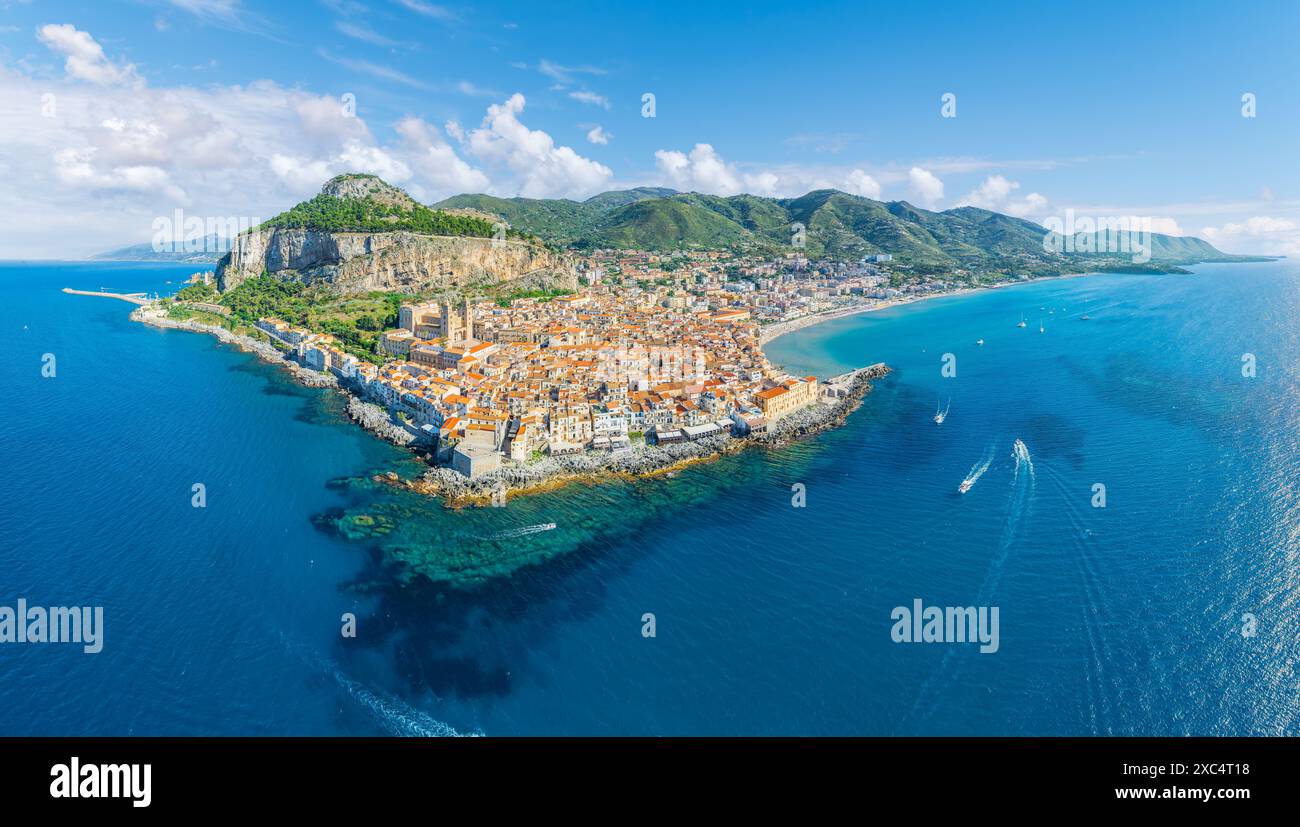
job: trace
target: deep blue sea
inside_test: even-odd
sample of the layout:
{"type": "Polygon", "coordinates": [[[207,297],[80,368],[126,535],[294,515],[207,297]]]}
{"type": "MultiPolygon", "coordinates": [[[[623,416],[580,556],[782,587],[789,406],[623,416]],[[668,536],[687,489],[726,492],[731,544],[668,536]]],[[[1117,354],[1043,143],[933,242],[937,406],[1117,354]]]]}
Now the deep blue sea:
{"type": "Polygon", "coordinates": [[[1300,376],[1300,267],[1286,263],[1197,266],[1193,275],[1108,275],[1041,282],[868,313],[795,332],[767,348],[773,360],[819,376],[883,360],[893,367],[843,428],[781,451],[751,450],[662,479],[580,486],[514,500],[506,507],[452,511],[417,495],[368,482],[375,471],[418,474],[418,462],[349,424],[336,392],[299,388],[280,370],[205,336],[132,324],[125,302],[61,294],[60,287],[172,291],[195,265],[0,263],[0,604],[104,606],[104,651],[92,656],[71,645],[0,644],[0,735],[563,734],[881,735],[1296,734],[1300,699],[1300,376]],[[890,611],[919,598],[933,606],[999,606],[1000,651],[984,655],[971,645],[893,643],[890,611]],[[965,496],[956,486],[987,458],[989,468],[965,496]],[[357,638],[340,635],[342,613],[357,615],[357,638]],[[192,507],[192,484],[206,485],[206,508],[192,507]],[[1017,465],[1011,450],[1019,437],[1032,458],[1017,465]],[[655,614],[656,637],[642,637],[643,614],[655,614]],[[42,377],[43,354],[55,355],[57,376],[42,377]],[[794,484],[806,486],[806,507],[791,506],[794,484]],[[956,376],[941,375],[944,353],[955,356],[956,376]],[[936,403],[951,407],[943,425],[933,423],[936,403]],[[1093,507],[1096,483],[1105,485],[1106,507],[1093,507]],[[1243,355],[1253,354],[1255,376],[1243,376],[1243,355]]]}

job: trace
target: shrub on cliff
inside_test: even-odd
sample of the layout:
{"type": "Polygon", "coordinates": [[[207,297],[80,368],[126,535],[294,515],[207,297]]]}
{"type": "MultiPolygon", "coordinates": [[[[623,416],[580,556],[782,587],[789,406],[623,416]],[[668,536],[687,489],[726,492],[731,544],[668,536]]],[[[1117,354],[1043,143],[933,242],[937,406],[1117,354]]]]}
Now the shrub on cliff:
{"type": "Polygon", "coordinates": [[[493,224],[478,217],[453,214],[412,202],[409,206],[382,202],[372,198],[342,198],[327,194],[320,194],[265,222],[261,228],[294,228],[328,232],[356,232],[371,233],[403,231],[449,236],[492,237],[493,224]]]}

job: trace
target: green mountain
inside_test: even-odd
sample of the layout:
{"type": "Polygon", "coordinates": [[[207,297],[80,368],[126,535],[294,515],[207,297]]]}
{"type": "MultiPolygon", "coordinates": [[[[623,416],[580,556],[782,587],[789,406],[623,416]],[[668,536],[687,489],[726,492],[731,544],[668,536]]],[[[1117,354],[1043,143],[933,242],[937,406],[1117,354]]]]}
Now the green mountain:
{"type": "MultiPolygon", "coordinates": [[[[483,195],[459,195],[436,204],[436,208],[468,208],[502,217],[513,229],[532,233],[550,242],[582,248],[607,247],[655,250],[727,247],[769,252],[791,251],[800,225],[807,256],[856,259],[866,255],[891,254],[896,262],[922,274],[964,270],[977,273],[1004,272],[1044,275],[1091,267],[1119,267],[1133,264],[1132,237],[1120,248],[1117,235],[1076,236],[1072,248],[1066,239],[1054,238],[1038,223],[969,206],[934,213],[903,201],[882,202],[833,190],[816,190],[798,198],[776,199],[744,194],[726,197],[648,188],[603,193],[583,201],[515,198],[504,199],[483,195]]],[[[1202,239],[1149,234],[1151,270],[1206,261],[1251,260],[1222,253],[1202,239]]]]}
{"type": "Polygon", "coordinates": [[[467,209],[499,216],[512,228],[534,234],[548,241],[564,244],[573,244],[592,240],[594,227],[610,212],[645,200],[660,199],[676,195],[676,191],[665,188],[642,187],[626,190],[605,192],[581,202],[565,199],[500,198],[482,194],[466,194],[454,196],[432,205],[438,210],[467,209]]]}
{"type": "Polygon", "coordinates": [[[622,206],[646,199],[666,197],[676,195],[677,191],[668,188],[656,187],[638,187],[626,190],[609,191],[592,197],[583,202],[587,207],[608,209],[622,206]]]}
{"type": "Polygon", "coordinates": [[[373,175],[359,174],[344,174],[331,179],[323,187],[321,193],[264,222],[260,227],[270,229],[303,229],[326,232],[349,232],[372,233],[403,230],[434,235],[492,237],[493,224],[481,217],[455,214],[421,205],[402,190],[373,175]]]}

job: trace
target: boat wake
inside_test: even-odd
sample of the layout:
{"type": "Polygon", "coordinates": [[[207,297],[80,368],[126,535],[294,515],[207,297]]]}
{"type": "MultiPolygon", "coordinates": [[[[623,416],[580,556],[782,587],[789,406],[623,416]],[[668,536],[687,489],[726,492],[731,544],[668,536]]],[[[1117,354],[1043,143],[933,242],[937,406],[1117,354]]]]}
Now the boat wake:
{"type": "MultiPolygon", "coordinates": [[[[995,605],[994,601],[1006,562],[1021,533],[1024,522],[1031,512],[1036,484],[1034,465],[1028,447],[1019,439],[1015,439],[1012,453],[1014,465],[1006,519],[998,546],[989,564],[985,578],[974,601],[975,606],[995,605]]],[[[961,670],[961,661],[953,663],[958,648],[949,647],[936,670],[923,683],[913,705],[901,723],[906,724],[911,721],[922,724],[938,705],[942,691],[956,680],[961,670]]]]}
{"type": "Polygon", "coordinates": [[[943,424],[951,408],[951,399],[949,399],[947,406],[941,410],[937,402],[936,407],[936,411],[933,417],[933,421],[937,424],[943,424]]]}
{"type": "Polygon", "coordinates": [[[328,675],[346,695],[365,710],[386,731],[392,735],[402,737],[433,738],[458,737],[481,737],[483,732],[464,733],[397,698],[369,688],[348,676],[333,662],[302,645],[291,642],[281,633],[281,638],[286,648],[309,666],[328,675]]]}
{"type": "Polygon", "coordinates": [[[971,469],[960,485],[958,491],[963,494],[969,491],[974,485],[984,474],[989,468],[994,457],[995,447],[991,444],[987,449],[981,460],[976,462],[971,469]]]}
{"type": "Polygon", "coordinates": [[[355,701],[370,712],[377,722],[393,735],[404,737],[438,738],[449,737],[480,737],[482,733],[463,733],[398,699],[378,693],[349,678],[336,668],[331,668],[331,673],[336,683],[355,701]]]}
{"type": "Polygon", "coordinates": [[[1035,468],[1029,451],[1023,440],[1015,439],[1012,454],[1015,461],[1007,519],[999,545],[979,594],[980,606],[993,597],[999,584],[1003,568],[1012,547],[1020,535],[1021,526],[1031,510],[1036,483],[1035,468]]]}
{"type": "Polygon", "coordinates": [[[1083,619],[1082,626],[1088,647],[1089,657],[1085,665],[1085,689],[1087,697],[1087,713],[1092,735],[1114,735],[1111,723],[1115,718],[1121,691],[1110,676],[1106,665],[1114,662],[1106,631],[1113,621],[1108,580],[1100,569],[1094,552],[1089,522],[1075,503],[1076,496],[1071,489],[1074,484],[1049,466],[1045,466],[1046,479],[1057,488],[1056,501],[1060,503],[1059,513],[1069,525],[1070,531],[1067,540],[1067,553],[1073,562],[1084,596],[1078,603],[1083,619]]]}
{"type": "Polygon", "coordinates": [[[530,535],[552,530],[557,527],[557,523],[544,523],[517,528],[504,531],[492,535],[487,539],[496,540],[511,539],[530,535]]]}

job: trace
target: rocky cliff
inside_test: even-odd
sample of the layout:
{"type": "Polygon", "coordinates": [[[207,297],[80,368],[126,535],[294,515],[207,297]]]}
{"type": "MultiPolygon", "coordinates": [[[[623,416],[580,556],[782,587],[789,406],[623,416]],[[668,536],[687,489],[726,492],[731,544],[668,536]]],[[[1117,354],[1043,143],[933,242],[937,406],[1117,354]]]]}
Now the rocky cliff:
{"type": "Polygon", "coordinates": [[[550,250],[532,238],[502,230],[505,237],[496,238],[498,218],[465,211],[433,210],[416,202],[408,194],[372,175],[344,174],[327,181],[320,193],[235,239],[228,254],[216,265],[217,284],[223,292],[265,272],[275,278],[331,287],[342,294],[377,290],[409,292],[490,285],[519,280],[524,289],[577,287],[577,273],[570,258],[550,250]]]}
{"type": "Polygon", "coordinates": [[[577,287],[577,276],[570,259],[527,241],[427,235],[404,231],[377,233],[330,232],[292,228],[254,231],[237,237],[229,254],[219,262],[216,271],[219,288],[224,291],[264,272],[276,278],[328,285],[343,293],[377,290],[412,292],[421,290],[491,284],[522,279],[531,287],[577,287]]]}

